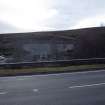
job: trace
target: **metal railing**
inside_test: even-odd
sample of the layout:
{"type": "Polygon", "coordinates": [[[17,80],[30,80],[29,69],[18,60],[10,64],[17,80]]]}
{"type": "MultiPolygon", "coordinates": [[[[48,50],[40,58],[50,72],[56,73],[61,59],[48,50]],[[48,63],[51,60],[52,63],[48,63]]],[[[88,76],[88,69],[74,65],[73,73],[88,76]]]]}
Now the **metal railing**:
{"type": "Polygon", "coordinates": [[[60,67],[65,66],[75,65],[79,65],[83,64],[81,65],[90,64],[105,64],[105,58],[90,58],[86,59],[78,59],[64,60],[59,60],[49,61],[45,61],[31,62],[24,62],[10,63],[0,63],[0,68],[6,68],[9,69],[7,68],[11,69],[18,68],[33,67],[57,67],[62,66],[60,67]]]}

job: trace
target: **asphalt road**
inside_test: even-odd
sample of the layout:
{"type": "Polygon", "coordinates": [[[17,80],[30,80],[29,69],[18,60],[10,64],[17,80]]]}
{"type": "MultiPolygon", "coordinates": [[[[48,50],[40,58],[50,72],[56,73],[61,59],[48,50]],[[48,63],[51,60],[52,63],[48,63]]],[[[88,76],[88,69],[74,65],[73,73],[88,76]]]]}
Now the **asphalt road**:
{"type": "Polygon", "coordinates": [[[98,71],[83,72],[73,73],[64,73],[58,74],[40,75],[26,76],[8,77],[0,77],[0,105],[105,105],[105,70],[102,70],[98,71]]]}

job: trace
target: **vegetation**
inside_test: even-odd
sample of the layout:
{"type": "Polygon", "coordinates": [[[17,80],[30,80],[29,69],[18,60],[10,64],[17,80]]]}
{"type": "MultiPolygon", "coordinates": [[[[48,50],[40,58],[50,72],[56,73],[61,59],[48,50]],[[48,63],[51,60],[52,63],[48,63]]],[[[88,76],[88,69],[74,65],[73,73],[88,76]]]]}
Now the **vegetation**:
{"type": "Polygon", "coordinates": [[[0,72],[0,76],[5,76],[20,75],[24,75],[22,74],[26,75],[33,74],[38,74],[53,73],[68,72],[75,72],[82,71],[91,70],[95,70],[105,68],[105,64],[96,64],[98,65],[94,64],[92,65],[84,65],[74,66],[60,67],[45,67],[31,68],[25,68],[21,69],[23,68],[19,69],[1,69],[0,72]]]}

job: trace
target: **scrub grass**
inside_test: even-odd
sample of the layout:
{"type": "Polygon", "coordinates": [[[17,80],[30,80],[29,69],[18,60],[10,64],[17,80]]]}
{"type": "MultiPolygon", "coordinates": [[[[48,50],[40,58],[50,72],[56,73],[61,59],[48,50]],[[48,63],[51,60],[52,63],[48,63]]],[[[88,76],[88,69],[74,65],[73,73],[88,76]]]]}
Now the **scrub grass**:
{"type": "Polygon", "coordinates": [[[24,75],[33,74],[37,74],[52,73],[67,72],[73,72],[90,70],[94,70],[103,69],[105,68],[105,64],[94,64],[90,65],[79,65],[73,66],[75,65],[63,67],[38,67],[28,68],[14,69],[0,69],[0,76],[5,76],[20,75],[24,75]]]}

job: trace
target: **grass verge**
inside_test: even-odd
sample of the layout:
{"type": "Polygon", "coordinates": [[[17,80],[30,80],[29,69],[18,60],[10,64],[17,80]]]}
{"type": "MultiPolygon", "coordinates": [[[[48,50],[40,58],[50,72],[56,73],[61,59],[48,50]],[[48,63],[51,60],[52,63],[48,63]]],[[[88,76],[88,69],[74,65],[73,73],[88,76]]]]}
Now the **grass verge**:
{"type": "Polygon", "coordinates": [[[32,68],[28,68],[14,69],[0,69],[0,76],[5,76],[20,75],[25,75],[34,74],[38,74],[53,73],[68,72],[73,72],[91,70],[96,70],[105,68],[105,64],[94,64],[90,65],[78,65],[74,66],[60,67],[42,67],[34,68],[36,67],[32,68]]]}

